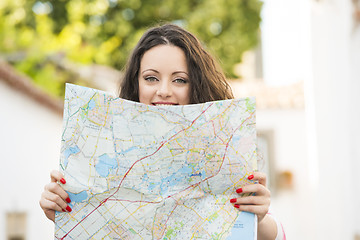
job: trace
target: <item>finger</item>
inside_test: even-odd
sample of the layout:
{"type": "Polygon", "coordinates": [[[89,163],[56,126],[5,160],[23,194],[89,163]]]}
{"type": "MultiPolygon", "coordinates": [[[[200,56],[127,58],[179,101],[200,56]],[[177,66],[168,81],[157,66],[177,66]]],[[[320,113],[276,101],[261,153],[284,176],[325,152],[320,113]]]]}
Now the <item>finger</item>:
{"type": "Polygon", "coordinates": [[[54,223],[55,219],[55,211],[53,210],[48,209],[45,207],[49,204],[47,204],[47,200],[46,200],[42,198],[39,200],[39,204],[42,209],[43,209],[44,213],[48,219],[52,220],[54,223]]]}
{"type": "Polygon", "coordinates": [[[44,212],[47,218],[54,222],[55,222],[55,211],[49,210],[44,210],[44,212]]]}
{"type": "Polygon", "coordinates": [[[245,186],[236,190],[237,193],[242,194],[244,195],[253,193],[258,196],[270,196],[270,191],[264,186],[260,184],[248,184],[250,185],[245,185],[245,186]]]}
{"type": "Polygon", "coordinates": [[[268,211],[266,207],[255,205],[243,205],[235,204],[234,207],[241,211],[250,212],[256,214],[258,217],[258,221],[260,218],[260,220],[266,215],[267,211],[268,211]]]}
{"type": "Polygon", "coordinates": [[[60,196],[51,192],[43,192],[41,200],[42,199],[55,203],[58,207],[62,208],[60,210],[56,207],[51,205],[49,206],[51,210],[62,211],[63,209],[67,209],[68,205],[66,201],[60,196]]]}
{"type": "Polygon", "coordinates": [[[265,173],[259,172],[255,172],[248,176],[249,180],[257,181],[260,184],[264,186],[266,186],[267,181],[267,177],[265,173]],[[251,176],[252,175],[252,178],[251,176]]]}
{"type": "Polygon", "coordinates": [[[45,186],[45,190],[44,193],[50,192],[51,193],[59,196],[65,201],[68,203],[72,202],[71,201],[67,192],[58,184],[54,182],[51,182],[45,186]]]}
{"type": "Polygon", "coordinates": [[[67,183],[66,182],[64,178],[64,176],[60,171],[56,170],[52,170],[50,174],[51,180],[51,182],[58,182],[58,181],[62,183],[63,184],[67,183]]]}
{"type": "Polygon", "coordinates": [[[267,208],[261,205],[247,205],[235,204],[234,207],[241,211],[251,212],[257,214],[266,214],[267,211],[266,210],[267,208]]]}
{"type": "Polygon", "coordinates": [[[235,203],[233,200],[234,205],[235,204],[246,205],[260,205],[269,206],[270,204],[270,199],[269,197],[265,197],[261,196],[262,197],[256,196],[246,196],[248,197],[245,197],[237,198],[235,203]]]}
{"type": "Polygon", "coordinates": [[[39,202],[40,205],[44,212],[55,211],[57,211],[62,212],[66,207],[64,208],[59,205],[54,201],[52,201],[46,198],[42,197],[39,202]]]}
{"type": "Polygon", "coordinates": [[[230,203],[236,204],[251,205],[261,205],[268,206],[269,208],[271,200],[270,197],[266,196],[256,196],[250,195],[252,196],[247,196],[243,197],[230,199],[230,203]]]}

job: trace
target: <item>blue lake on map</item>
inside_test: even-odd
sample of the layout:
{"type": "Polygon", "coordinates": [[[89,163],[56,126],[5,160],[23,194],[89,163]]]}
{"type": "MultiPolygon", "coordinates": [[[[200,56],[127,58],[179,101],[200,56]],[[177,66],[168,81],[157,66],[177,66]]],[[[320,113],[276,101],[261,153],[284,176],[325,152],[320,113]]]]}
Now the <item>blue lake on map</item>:
{"type": "Polygon", "coordinates": [[[133,146],[129,148],[125,150],[124,150],[117,154],[125,154],[131,151],[139,149],[138,147],[134,146],[133,146]]]}
{"type": "Polygon", "coordinates": [[[94,99],[91,99],[88,104],[88,106],[89,110],[93,110],[94,109],[96,105],[94,99]]]}
{"type": "Polygon", "coordinates": [[[86,191],[85,190],[81,192],[76,194],[69,192],[67,192],[72,202],[81,202],[87,199],[88,197],[88,195],[86,191]]]}
{"type": "Polygon", "coordinates": [[[175,173],[168,177],[164,178],[163,179],[161,186],[161,195],[166,195],[169,190],[169,188],[176,186],[180,183],[182,183],[185,176],[186,178],[190,177],[191,173],[193,173],[193,168],[187,165],[185,166],[184,166],[175,173]]]}
{"type": "Polygon", "coordinates": [[[68,159],[70,156],[71,155],[76,154],[80,152],[80,150],[76,144],[74,147],[70,147],[65,150],[63,154],[65,155],[64,164],[65,168],[66,167],[68,163],[68,159]]]}
{"type": "Polygon", "coordinates": [[[116,168],[118,166],[117,161],[115,158],[112,158],[107,155],[108,154],[104,154],[100,156],[99,157],[99,161],[96,165],[95,168],[98,174],[102,177],[107,177],[109,174],[109,170],[112,169],[116,168]]]}

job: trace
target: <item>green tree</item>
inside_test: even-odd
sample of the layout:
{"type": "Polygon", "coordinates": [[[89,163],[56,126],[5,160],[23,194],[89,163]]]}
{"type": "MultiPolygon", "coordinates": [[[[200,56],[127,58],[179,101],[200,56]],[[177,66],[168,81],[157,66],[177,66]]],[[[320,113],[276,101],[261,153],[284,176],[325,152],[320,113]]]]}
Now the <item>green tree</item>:
{"type": "Polygon", "coordinates": [[[0,4],[0,55],[13,64],[21,71],[33,78],[35,82],[55,95],[63,95],[64,82],[78,82],[78,78],[54,65],[54,57],[66,59],[81,64],[102,64],[122,69],[131,50],[147,28],[162,22],[174,22],[193,32],[220,61],[228,77],[234,77],[233,66],[241,61],[242,53],[256,45],[260,21],[260,12],[262,4],[260,0],[184,0],[180,1],[172,0],[167,1],[157,0],[66,0],[48,1],[26,0],[3,0],[0,4]]]}

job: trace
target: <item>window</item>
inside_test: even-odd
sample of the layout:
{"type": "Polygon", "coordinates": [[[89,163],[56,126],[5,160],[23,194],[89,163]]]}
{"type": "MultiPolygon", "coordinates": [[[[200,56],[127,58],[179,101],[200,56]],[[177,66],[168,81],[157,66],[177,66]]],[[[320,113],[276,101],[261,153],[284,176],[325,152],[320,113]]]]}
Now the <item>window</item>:
{"type": "Polygon", "coordinates": [[[257,138],[258,158],[258,171],[263,172],[267,175],[267,187],[272,191],[270,192],[275,192],[276,188],[275,183],[275,177],[274,154],[274,145],[273,147],[274,139],[274,134],[272,130],[260,130],[257,134],[257,138]]]}
{"type": "Polygon", "coordinates": [[[7,235],[7,240],[24,240],[26,235],[26,217],[27,217],[25,212],[8,212],[6,215],[6,219],[7,227],[6,225],[7,235]]]}

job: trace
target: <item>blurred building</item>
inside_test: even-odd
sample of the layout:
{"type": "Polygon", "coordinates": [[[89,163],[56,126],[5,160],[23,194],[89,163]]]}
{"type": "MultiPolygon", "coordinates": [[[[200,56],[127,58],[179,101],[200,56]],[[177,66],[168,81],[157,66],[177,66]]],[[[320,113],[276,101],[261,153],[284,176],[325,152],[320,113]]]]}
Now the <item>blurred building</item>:
{"type": "Polygon", "coordinates": [[[256,115],[256,119],[258,142],[258,147],[260,158],[258,165],[258,170],[264,172],[268,175],[267,183],[272,195],[272,202],[271,211],[282,223],[290,239],[294,239],[292,235],[295,231],[297,239],[310,239],[308,232],[297,232],[298,227],[306,228],[315,222],[311,219],[303,222],[304,218],[308,217],[307,213],[295,207],[299,205],[306,205],[311,203],[311,199],[307,199],[307,191],[304,180],[309,178],[307,164],[308,153],[307,148],[307,132],[304,89],[304,82],[300,81],[283,85],[270,85],[265,82],[263,76],[256,74],[257,65],[258,58],[261,58],[261,54],[248,52],[247,56],[239,67],[241,70],[242,80],[236,80],[230,81],[235,97],[242,97],[255,96],[257,105],[256,115]]]}
{"type": "Polygon", "coordinates": [[[62,101],[55,100],[33,85],[31,80],[15,71],[11,66],[1,61],[0,66],[0,107],[1,111],[0,124],[0,131],[1,161],[3,165],[0,169],[0,191],[2,196],[0,200],[0,240],[49,239],[53,238],[53,224],[47,220],[38,203],[45,184],[50,181],[49,170],[58,168],[62,121],[62,101]]]}
{"type": "Polygon", "coordinates": [[[360,169],[360,97],[358,93],[360,86],[360,0],[280,0],[274,1],[264,0],[262,33],[264,65],[264,83],[269,87],[279,87],[303,82],[304,100],[304,108],[293,121],[287,117],[293,110],[267,111],[269,115],[262,114],[262,110],[258,109],[258,129],[262,128],[261,122],[268,123],[270,128],[274,130],[274,135],[283,136],[285,141],[274,141],[276,174],[280,173],[279,180],[293,176],[293,183],[290,189],[278,188],[272,199],[274,209],[283,223],[289,239],[314,239],[335,240],[339,239],[352,240],[360,238],[360,180],[358,176],[360,169]],[[280,119],[276,122],[270,123],[275,116],[280,119]]]}

